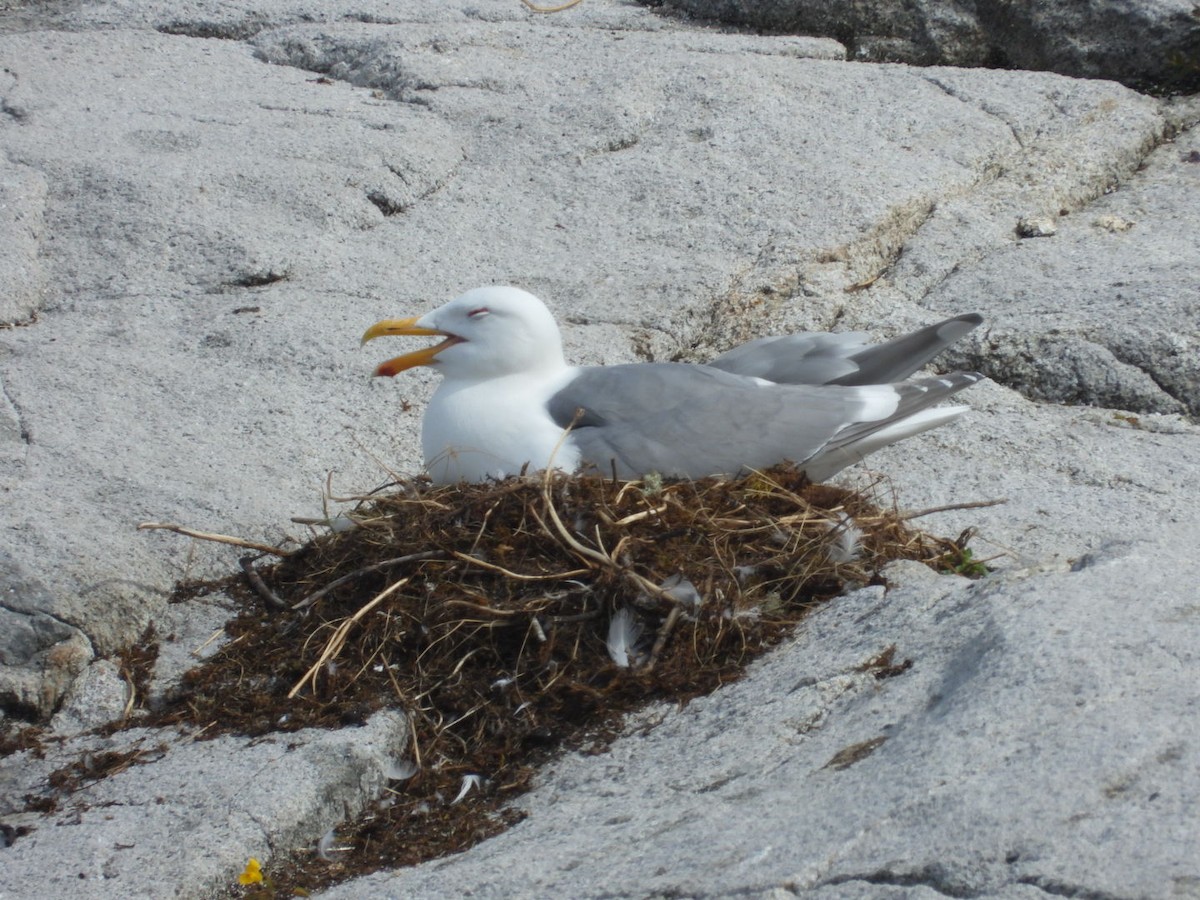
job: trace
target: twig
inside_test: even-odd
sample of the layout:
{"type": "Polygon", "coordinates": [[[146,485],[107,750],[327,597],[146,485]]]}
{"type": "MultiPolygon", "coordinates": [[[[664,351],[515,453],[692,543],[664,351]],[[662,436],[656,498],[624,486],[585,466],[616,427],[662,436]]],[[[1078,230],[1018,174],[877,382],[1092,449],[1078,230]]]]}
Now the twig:
{"type": "Polygon", "coordinates": [[[225,535],[199,531],[175,524],[169,523],[143,522],[137,526],[137,530],[166,530],[197,539],[220,543],[228,544],[282,557],[293,555],[296,551],[225,535]]]}
{"type": "Polygon", "coordinates": [[[606,555],[584,545],[572,536],[558,514],[551,494],[552,471],[548,469],[544,475],[542,492],[547,514],[554,526],[554,531],[550,529],[533,508],[530,512],[550,537],[560,539],[571,550],[584,560],[594,562],[600,567],[607,568],[632,581],[635,586],[673,606],[677,605],[677,600],[667,591],[656,585],[643,576],[606,555]]]}
{"type": "Polygon", "coordinates": [[[530,509],[530,513],[538,522],[547,535],[553,539],[560,540],[565,543],[570,550],[585,561],[589,561],[602,568],[619,568],[614,561],[600,553],[582,544],[569,534],[555,510],[547,487],[544,499],[547,506],[547,513],[555,525],[555,529],[550,528],[535,509],[530,509]]]}
{"type": "Polygon", "coordinates": [[[128,696],[122,714],[122,721],[127,721],[132,713],[138,699],[136,685],[132,676],[122,668],[121,674],[128,688],[128,696]]]}
{"type": "Polygon", "coordinates": [[[487,525],[491,517],[495,510],[499,505],[500,501],[498,499],[485,513],[469,552],[474,553],[479,543],[486,531],[487,525]]]}
{"type": "Polygon", "coordinates": [[[526,611],[517,609],[509,610],[499,609],[478,604],[463,600],[453,599],[449,599],[443,602],[445,606],[449,606],[462,607],[482,614],[499,618],[506,618],[520,615],[526,611]]]}
{"type": "Polygon", "coordinates": [[[998,499],[951,504],[905,513],[899,516],[901,521],[906,521],[936,513],[948,511],[985,508],[1003,504],[1008,502],[1007,498],[998,498],[998,499]]]}
{"type": "Polygon", "coordinates": [[[610,523],[614,527],[623,527],[632,523],[651,516],[661,514],[668,508],[668,504],[664,503],[659,506],[628,515],[620,519],[610,523]]]}
{"type": "MultiPolygon", "coordinates": [[[[207,647],[226,633],[223,626],[214,631],[204,642],[190,651],[190,655],[199,659],[201,654],[207,647]]],[[[229,646],[241,640],[245,636],[245,632],[230,642],[229,646]]]]}
{"type": "MultiPolygon", "coordinates": [[[[353,435],[356,444],[371,458],[374,463],[392,479],[394,483],[402,483],[405,479],[386,465],[380,457],[379,457],[359,439],[357,435],[353,435]]],[[[334,501],[339,501],[339,498],[333,497],[334,501]]]]}
{"type": "Polygon", "coordinates": [[[677,602],[661,627],[643,671],[648,673],[652,671],[658,659],[677,623],[682,613],[682,608],[677,602]]]}
{"type": "MultiPolygon", "coordinates": [[[[335,495],[332,490],[332,479],[334,471],[330,469],[327,473],[325,488],[322,500],[323,504],[323,509],[326,513],[326,518],[329,518],[326,505],[328,501],[340,503],[347,502],[359,502],[370,499],[381,490],[390,486],[390,483],[374,489],[366,494],[343,496],[335,495]]],[[[394,478],[393,483],[403,483],[403,479],[385,468],[386,472],[394,478]]],[[[367,449],[359,442],[360,449],[367,449]]],[[[380,462],[376,459],[377,464],[380,462]]]]}
{"type": "Polygon", "coordinates": [[[355,570],[333,581],[291,606],[293,612],[310,607],[330,592],[345,583],[361,576],[393,566],[421,560],[444,557],[444,551],[438,550],[429,550],[381,561],[355,570]]]}
{"type": "Polygon", "coordinates": [[[549,618],[550,622],[555,625],[568,624],[596,619],[601,616],[602,610],[598,608],[597,609],[581,613],[569,615],[554,616],[549,618]]]}
{"type": "MultiPolygon", "coordinates": [[[[411,744],[413,755],[413,760],[419,773],[422,767],[422,762],[420,748],[418,740],[414,713],[407,712],[408,728],[411,739],[411,744]]],[[[391,671],[389,666],[388,672],[391,671]]]]}
{"type": "Polygon", "coordinates": [[[644,482],[640,481],[627,481],[622,486],[612,502],[614,508],[619,506],[625,495],[626,491],[641,487],[644,482]]]}
{"type": "Polygon", "coordinates": [[[881,278],[885,270],[882,270],[867,278],[844,288],[844,292],[850,293],[860,291],[870,287],[881,278]]]}
{"type": "Polygon", "coordinates": [[[278,611],[287,609],[287,603],[271,590],[254,567],[254,557],[247,556],[239,558],[239,563],[245,574],[250,585],[262,598],[269,608],[278,611]]]}
{"type": "Polygon", "coordinates": [[[458,551],[454,551],[453,556],[458,559],[469,564],[500,573],[512,579],[524,581],[541,581],[564,580],[580,575],[589,573],[590,569],[574,569],[566,572],[541,575],[529,575],[518,573],[497,565],[486,562],[468,554],[458,551]]]}
{"type": "Polygon", "coordinates": [[[292,699],[297,695],[307,682],[311,682],[313,691],[316,691],[316,677],[322,666],[336,657],[340,652],[353,625],[364,617],[381,602],[406,584],[410,579],[406,577],[396,582],[377,595],[350,617],[342,621],[328,641],[319,657],[287,695],[288,699],[292,699]]]}
{"type": "Polygon", "coordinates": [[[524,6],[534,12],[541,13],[554,13],[563,11],[571,8],[582,2],[582,0],[571,0],[555,7],[545,7],[539,6],[528,0],[521,0],[524,6]]]}

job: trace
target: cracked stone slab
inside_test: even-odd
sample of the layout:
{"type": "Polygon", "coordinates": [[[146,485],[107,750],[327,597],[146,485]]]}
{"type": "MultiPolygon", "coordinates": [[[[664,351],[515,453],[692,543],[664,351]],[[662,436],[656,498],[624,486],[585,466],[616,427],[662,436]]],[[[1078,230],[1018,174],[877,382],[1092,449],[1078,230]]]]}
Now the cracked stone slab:
{"type": "Polygon", "coordinates": [[[448,204],[480,205],[492,225],[462,262],[437,249],[411,264],[406,275],[432,282],[476,283],[458,275],[459,268],[500,272],[531,287],[566,314],[613,319],[679,333],[681,320],[707,297],[728,292],[731,272],[755,268],[765,238],[779,257],[815,256],[823,247],[854,243],[901,203],[969,185],[986,155],[1007,140],[1007,129],[929,87],[870,67],[849,68],[820,60],[797,59],[790,43],[758,42],[758,53],[748,54],[745,36],[600,31],[593,61],[578,65],[582,33],[537,23],[382,26],[355,24],[295,26],[261,31],[253,41],[264,58],[374,88],[475,132],[487,148],[488,164],[463,166],[455,183],[406,219],[438,248],[462,241],[460,216],[448,204]],[[921,127],[913,110],[931,105],[947,123],[911,169],[881,166],[886,148],[907,143],[921,127]],[[869,120],[834,100],[841,90],[889,95],[869,120]],[[846,175],[878,181],[878,193],[847,192],[846,175]],[[570,256],[571,278],[542,262],[570,256]],[[765,96],[752,131],[746,130],[745,111],[765,96]],[[604,255],[577,252],[582,245],[611,248],[604,255]],[[783,185],[804,183],[805,202],[783,185]],[[540,106],[541,117],[528,116],[528,97],[540,106]],[[512,202],[511,190],[524,190],[523,202],[512,202]]]}
{"type": "MultiPolygon", "coordinates": [[[[45,288],[45,272],[39,259],[45,227],[44,220],[47,184],[41,173],[27,166],[15,165],[0,156],[0,233],[6,237],[0,244],[0,326],[30,322],[40,309],[45,288]]],[[[17,108],[5,106],[0,114],[20,122],[24,114],[17,108]]],[[[0,442],[7,441],[4,411],[0,406],[0,442]]],[[[0,75],[0,92],[7,93],[11,86],[11,76],[0,75]]]]}
{"type": "MultiPolygon", "coordinates": [[[[1194,595],[1175,578],[1180,564],[1194,579],[1198,563],[1166,556],[1159,532],[1147,541],[1116,542],[1067,566],[1045,566],[931,590],[929,573],[913,578],[911,567],[892,574],[899,587],[866,589],[816,611],[789,646],[757,664],[744,681],[661,714],[661,724],[623,738],[604,756],[569,756],[558,763],[525,802],[528,819],[464,855],[348,882],[325,893],[332,899],[469,892],[478,897],[699,895],[712,896],[843,896],[832,888],[858,882],[864,896],[1032,896],[1032,891],[1091,896],[1171,896],[1200,878],[1191,810],[1200,799],[1200,691],[1195,684],[1194,595]],[[911,668],[881,681],[863,666],[891,644],[911,668]],[[888,894],[888,885],[927,892],[888,894]]],[[[1171,539],[1194,540],[1200,533],[1196,516],[1171,539]]]]}
{"type": "Polygon", "coordinates": [[[910,448],[886,448],[871,457],[868,471],[854,474],[854,483],[868,489],[879,478],[886,479],[878,489],[885,503],[895,494],[903,509],[916,511],[963,503],[1004,501],[986,508],[953,509],[919,518],[921,528],[950,537],[972,528],[974,553],[999,567],[1030,567],[1053,560],[1064,564],[1115,541],[1139,537],[1194,520],[1197,497],[1193,473],[1200,464],[1200,426],[1179,415],[1130,414],[1122,411],[1039,404],[989,381],[972,392],[971,411],[962,420],[963,426],[935,431],[910,448]]]}
{"type": "MultiPolygon", "coordinates": [[[[106,2],[78,5],[67,2],[14,2],[12,13],[0,18],[0,31],[67,30],[94,30],[115,27],[218,40],[247,40],[268,28],[301,23],[440,24],[522,22],[537,19],[553,27],[660,31],[681,30],[670,21],[631,4],[583,4],[569,16],[537,16],[521,5],[501,0],[455,0],[434,4],[418,0],[361,0],[350,6],[314,3],[309,0],[241,0],[235,4],[219,0],[192,0],[184,5],[163,0],[136,3],[106,2]]],[[[840,46],[834,40],[817,38],[792,38],[794,43],[807,46],[840,46]]],[[[836,58],[844,57],[843,49],[836,58]]]]}
{"type": "Polygon", "coordinates": [[[72,736],[122,718],[132,697],[132,690],[116,663],[108,659],[99,659],[94,661],[75,679],[50,723],[50,727],[57,735],[72,736]]]}
{"type": "MultiPolygon", "coordinates": [[[[621,362],[688,346],[701,335],[732,340],[739,328],[830,323],[868,298],[845,292],[951,198],[967,195],[1003,162],[1078,138],[1090,158],[1120,170],[1131,148],[1151,140],[1163,121],[1153,104],[1123,89],[1025,73],[940,72],[847,65],[791,38],[754,38],[669,27],[633,8],[588,19],[518,15],[508,3],[433,12],[403,26],[355,20],[290,26],[295,7],[261,19],[251,44],[150,31],[36,32],[0,37],[8,67],[2,100],[22,115],[0,122],[5,157],[45,179],[44,235],[38,257],[48,285],[37,324],[0,333],[0,373],[6,397],[3,522],[16,557],[44,587],[45,613],[72,626],[104,657],[139,635],[174,580],[229,572],[231,553],[133,529],[141,521],[168,521],[274,543],[285,538],[290,516],[316,513],[330,469],[346,493],[360,493],[417,464],[418,417],[432,374],[369,386],[356,343],[364,322],[428,308],[468,286],[515,281],[543,295],[564,319],[579,362],[621,362]],[[765,295],[762,287],[788,283],[798,290],[765,295]]],[[[1096,171],[1055,169],[1064,192],[1094,190],[1096,171]]],[[[67,681],[48,676],[36,708],[50,713],[67,681]]],[[[117,22],[133,12],[97,4],[86,12],[117,22]]],[[[882,314],[881,321],[914,313],[908,302],[882,314]]]]}
{"type": "Polygon", "coordinates": [[[255,739],[225,737],[203,741],[166,731],[130,730],[105,738],[84,736],[51,748],[43,759],[23,750],[13,764],[0,769],[0,796],[6,824],[33,828],[1,851],[4,868],[0,894],[8,900],[53,896],[65,898],[109,898],[211,895],[232,885],[248,857],[268,858],[272,853],[311,848],[325,832],[361,810],[367,799],[379,795],[408,744],[407,717],[392,711],[375,715],[362,727],[326,732],[312,729],[255,739]],[[60,799],[57,811],[43,815],[19,812],[25,796],[44,797],[49,772],[103,752],[140,753],[140,761],[114,775],[85,783],[81,789],[60,799]]]}
{"type": "MultiPolygon", "coordinates": [[[[705,351],[764,334],[840,326],[876,330],[880,321],[905,322],[891,327],[894,332],[929,320],[928,297],[943,289],[947,280],[1017,240],[1017,222],[1028,215],[1060,215],[1083,210],[1133,176],[1173,128],[1157,102],[1110,83],[1060,80],[1051,85],[1039,84],[1040,74],[1025,72],[990,73],[987,81],[971,70],[930,68],[917,70],[929,86],[984,120],[999,139],[990,155],[970,161],[974,177],[896,205],[857,240],[829,246],[773,284],[753,272],[715,305],[709,318],[698,325],[692,341],[705,351]]],[[[984,312],[992,322],[1002,321],[1007,307],[996,306],[999,298],[980,293],[969,302],[953,303],[957,295],[948,293],[941,310],[984,312]]],[[[770,242],[762,251],[764,270],[778,272],[784,267],[778,247],[770,242]]],[[[902,67],[881,67],[888,71],[909,72],[902,67]]]]}
{"type": "Polygon", "coordinates": [[[987,312],[998,300],[993,329],[967,342],[948,358],[951,365],[981,365],[985,373],[1035,398],[1124,409],[1139,413],[1183,412],[1200,415],[1200,288],[1195,277],[1200,268],[1200,212],[1193,200],[1200,188],[1200,133],[1193,129],[1153,151],[1136,173],[1093,202],[1060,217],[1056,236],[1034,241],[1011,238],[974,263],[962,265],[924,299],[923,305],[937,312],[970,306],[987,312]]]}
{"type": "MultiPolygon", "coordinates": [[[[222,608],[158,611],[175,579],[234,572],[236,553],[133,530],[138,521],[163,519],[274,543],[294,532],[289,515],[321,513],[326,472],[336,468],[335,494],[365,490],[416,464],[419,413],[435,378],[427,373],[369,388],[357,336],[375,318],[420,312],[477,283],[513,280],[545,296],[562,319],[574,360],[614,363],[809,325],[895,331],[936,316],[938,302],[985,312],[1000,356],[1046,330],[1009,297],[1040,277],[1016,256],[1018,218],[1053,215],[1058,234],[1020,245],[1053,272],[1053,251],[1080,240],[1076,268],[1154,233],[1170,249],[1194,230],[1182,203],[1192,145],[1163,144],[1172,120],[1160,104],[1114,85],[1019,72],[871,67],[836,61],[838,45],[700,30],[635,7],[587,1],[574,14],[539,18],[509,2],[324,4],[210,2],[37,6],[75,33],[14,33],[0,15],[4,64],[0,159],[45,181],[18,195],[42,214],[37,256],[44,284],[37,324],[0,332],[0,482],[5,559],[0,643],[27,632],[31,640],[4,644],[5,701],[27,716],[51,712],[78,674],[157,618],[170,641],[161,668],[178,673],[219,624],[222,608]],[[1136,193],[1175,151],[1179,180],[1136,193]]],[[[892,592],[868,591],[830,607],[747,679],[623,739],[609,756],[565,759],[528,800],[530,820],[464,855],[338,888],[344,897],[493,889],[501,896],[662,892],[835,896],[1151,896],[1194,893],[1195,734],[1195,564],[1178,550],[1196,544],[1200,430],[1179,415],[1045,405],[994,383],[973,388],[967,419],[871,458],[910,509],[1007,496],[1004,506],[946,511],[920,520],[940,535],[979,527],[979,551],[1004,553],[995,582],[949,588],[904,572],[892,592]],[[913,668],[881,682],[856,669],[892,642],[913,668]]],[[[186,747],[88,790],[114,806],[77,809],[0,852],[20,891],[81,896],[161,896],[165,871],[185,896],[228,887],[248,856],[305,846],[378,787],[376,763],[312,765],[285,744],[214,743],[228,768],[186,747]],[[147,786],[158,771],[181,803],[156,803],[147,786]],[[332,808],[306,800],[329,788],[332,808]]],[[[1044,285],[1080,336],[1164,386],[1172,375],[1165,325],[1125,343],[1084,328],[1116,317],[1092,292],[1070,293],[1071,268],[1044,285]]],[[[0,764],[0,798],[22,798],[50,770],[23,757],[0,764]]],[[[1146,242],[1118,280],[1160,279],[1162,260],[1146,242]]],[[[312,737],[338,759],[356,754],[365,731],[312,737]]],[[[1182,317],[1184,302],[1137,294],[1141,301],[1182,317]]]]}
{"type": "Polygon", "coordinates": [[[770,31],[836,36],[847,44],[853,58],[907,62],[919,65],[941,64],[1032,69],[1097,79],[1113,79],[1142,89],[1195,91],[1200,84],[1195,62],[1200,51],[1200,27],[1194,3],[1189,0],[1092,0],[1071,4],[1015,4],[988,0],[966,3],[943,0],[923,0],[902,4],[783,0],[767,2],[730,2],[726,0],[667,0],[666,7],[727,24],[770,31]]]}
{"type": "Polygon", "coordinates": [[[93,658],[93,647],[81,630],[57,618],[48,611],[56,606],[53,596],[34,573],[4,548],[0,548],[0,702],[7,709],[27,715],[52,708],[93,658]]]}
{"type": "MultiPolygon", "coordinates": [[[[223,510],[211,524],[228,530],[239,517],[233,509],[262,507],[254,482],[281,478],[305,450],[288,440],[283,408],[268,402],[246,373],[261,316],[254,291],[304,276],[319,260],[312,247],[336,247],[388,221],[376,199],[402,209],[453,177],[456,139],[451,130],[418,110],[394,106],[368,92],[262,63],[244,46],[153,34],[109,31],[103,35],[40,33],[0,38],[6,63],[4,108],[21,111],[0,126],[0,145],[32,193],[25,207],[15,201],[8,209],[29,219],[33,201],[43,217],[41,245],[27,250],[48,277],[39,323],[0,333],[0,482],[6,494],[3,528],[18,538],[6,547],[37,586],[38,610],[107,655],[141,632],[153,607],[177,578],[201,573],[219,557],[208,551],[171,550],[134,531],[138,522],[177,515],[193,522],[203,515],[197,504],[223,510]],[[246,453],[256,440],[272,447],[264,454],[246,453]],[[179,505],[178,485],[193,498],[179,505]]],[[[15,624],[7,633],[29,638],[0,661],[0,693],[46,714],[67,684],[52,662],[78,654],[47,654],[45,629],[15,624]]],[[[319,504],[319,484],[336,459],[314,464],[288,502],[295,513],[319,504]]],[[[312,372],[330,367],[316,346],[299,358],[292,348],[275,348],[280,360],[312,372]]],[[[4,295],[18,298],[26,272],[0,266],[4,295]]],[[[285,522],[288,511],[277,505],[257,526],[285,522]]],[[[313,401],[302,392],[293,396],[304,407],[313,401]]]]}
{"type": "Polygon", "coordinates": [[[11,76],[2,101],[22,114],[2,130],[7,157],[44,182],[45,230],[55,239],[41,254],[56,283],[46,308],[59,310],[67,298],[158,293],[190,287],[213,291],[268,284],[286,277],[302,277],[312,258],[302,250],[319,233],[334,241],[380,225],[384,217],[370,197],[377,194],[400,207],[450,177],[457,137],[438,122],[363,91],[287,69],[264,66],[245,45],[147,33],[109,31],[100,40],[93,34],[43,33],[2,38],[11,76]]]}
{"type": "Polygon", "coordinates": [[[0,379],[0,470],[10,478],[15,478],[23,469],[28,449],[29,434],[19,411],[5,391],[3,381],[0,379]]]}

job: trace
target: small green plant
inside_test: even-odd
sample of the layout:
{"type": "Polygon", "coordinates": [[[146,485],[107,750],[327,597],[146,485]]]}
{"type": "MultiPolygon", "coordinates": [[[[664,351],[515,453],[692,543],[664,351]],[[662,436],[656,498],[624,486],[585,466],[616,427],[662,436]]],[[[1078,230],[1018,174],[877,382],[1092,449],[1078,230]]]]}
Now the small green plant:
{"type": "Polygon", "coordinates": [[[961,548],[958,555],[958,559],[951,562],[950,569],[953,573],[970,578],[982,578],[988,574],[988,569],[984,563],[974,558],[973,551],[969,548],[961,548]]]}
{"type": "Polygon", "coordinates": [[[940,539],[943,551],[934,564],[941,571],[974,579],[985,577],[990,571],[985,563],[989,560],[979,560],[967,544],[976,536],[976,528],[967,528],[954,540],[940,539]]]}

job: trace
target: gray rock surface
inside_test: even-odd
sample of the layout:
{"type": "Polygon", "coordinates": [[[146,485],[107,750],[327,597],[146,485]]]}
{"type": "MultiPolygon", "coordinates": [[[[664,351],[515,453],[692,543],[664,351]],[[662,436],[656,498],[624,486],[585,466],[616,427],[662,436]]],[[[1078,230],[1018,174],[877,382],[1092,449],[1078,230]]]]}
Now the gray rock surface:
{"type": "Polygon", "coordinates": [[[757,666],[749,679],[685,707],[655,710],[655,726],[621,741],[605,757],[568,756],[527,801],[527,820],[466,855],[345,884],[326,893],[331,898],[471,895],[476,897],[737,896],[950,896],[1056,896],[1157,897],[1197,895],[1200,836],[1186,829],[1200,794],[1195,716],[1200,699],[1193,677],[1198,653],[1183,622],[1195,619],[1195,604],[1178,594],[1153,542],[1117,544],[1079,560],[1074,568],[1013,570],[972,585],[919,577],[897,590],[865,589],[821,610],[808,621],[790,647],[757,666]],[[912,669],[881,681],[862,667],[892,644],[912,669]]]}
{"type": "MultiPolygon", "coordinates": [[[[44,234],[44,211],[47,189],[45,177],[38,170],[0,160],[0,231],[6,238],[0,250],[0,282],[8,288],[0,299],[0,323],[16,323],[30,320],[38,311],[45,288],[44,273],[38,257],[38,250],[44,234]]],[[[19,431],[14,427],[15,417],[11,412],[11,403],[7,403],[7,409],[0,420],[0,440],[6,448],[19,440],[19,431]]],[[[16,108],[7,108],[4,112],[10,118],[20,119],[23,113],[16,108]]]]}
{"type": "Polygon", "coordinates": [[[154,602],[178,576],[219,572],[211,548],[185,558],[182,542],[132,533],[139,520],[181,519],[193,527],[276,541],[289,514],[315,512],[325,472],[333,468],[360,490],[379,478],[374,458],[396,467],[411,459],[416,412],[394,425],[395,394],[429,384],[419,376],[369,391],[354,344],[362,323],[404,307],[418,310],[476,283],[517,281],[547,297],[576,328],[568,338],[584,361],[631,359],[635,345],[662,353],[782,327],[826,327],[844,315],[846,285],[877,272],[942,198],[983,207],[970,236],[982,243],[1011,235],[1008,209],[1031,193],[1054,204],[1079,204],[1133,169],[1167,126],[1155,104],[1120,88],[1020,73],[928,72],[799,59],[794,41],[657,30],[582,28],[466,18],[438,23],[308,25],[259,30],[253,52],[242,43],[126,30],[32,33],[4,38],[17,65],[6,104],[25,111],[3,134],[9,158],[47,174],[47,235],[39,254],[55,285],[37,326],[7,332],[2,377],[27,446],[4,480],[12,486],[7,525],[23,536],[13,551],[53,601],[40,610],[81,633],[104,656],[142,632],[154,602]],[[582,76],[570,79],[584,34],[601,42],[582,76]],[[875,97],[870,115],[837,99],[841,92],[875,97]],[[644,329],[638,340],[594,329],[621,323],[644,329]],[[748,132],[743,110],[770,97],[748,132]],[[921,114],[937,118],[939,130],[922,138],[921,114]],[[1015,178],[996,178],[997,159],[1010,162],[1015,178]],[[747,307],[782,314],[775,320],[741,314],[747,307]],[[529,96],[543,99],[542,115],[529,116],[529,96]],[[56,549],[76,548],[50,567],[56,549]],[[846,190],[865,180],[874,191],[846,190]]]}
{"type": "Polygon", "coordinates": [[[75,679],[50,723],[51,729],[59,735],[72,736],[123,718],[130,703],[134,698],[132,687],[122,675],[120,667],[110,659],[101,658],[94,661],[75,679]]]}
{"type": "MultiPolygon", "coordinates": [[[[488,894],[800,893],[833,897],[1071,894],[1122,897],[1199,894],[1196,742],[1194,562],[1180,551],[1200,538],[1200,431],[1194,423],[1200,355],[1194,103],[1164,104],[1113,84],[1037,73],[851,64],[834,41],[716,33],[635,5],[588,0],[567,13],[540,17],[514,2],[325,4],[260,2],[27,4],[0,13],[0,314],[0,478],[0,700],[10,716],[49,717],[66,733],[89,725],[124,696],[110,658],[154,621],[164,639],[156,698],[170,687],[225,616],[220,599],[163,609],[173,582],[235,571],[236,551],[135,529],[139,521],[168,521],[274,543],[306,535],[289,517],[322,514],[327,473],[338,495],[364,490],[416,465],[419,415],[434,379],[426,372],[372,385],[357,336],[381,316],[418,313],[480,283],[514,282],[544,297],[563,321],[569,356],[582,363],[707,356],[749,337],[799,328],[865,328],[884,336],[943,315],[978,310],[989,322],[952,362],[986,369],[996,382],[971,389],[969,419],[879,453],[856,479],[885,471],[901,505],[913,510],[1007,496],[1004,506],[944,511],[921,520],[944,535],[973,527],[1003,573],[973,586],[899,572],[896,589],[831,604],[748,678],[619,743],[608,756],[564,760],[527,801],[533,816],[516,830],[455,858],[341,887],[335,896],[488,894]],[[892,642],[915,663],[910,673],[876,684],[853,668],[892,642]],[[845,769],[824,768],[840,749],[885,736],[874,752],[845,769]],[[1021,218],[1053,221],[1053,236],[1021,239],[1021,218]]],[[[20,754],[0,760],[3,823],[37,827],[0,853],[0,898],[45,896],[48,870],[58,896],[202,896],[232,882],[247,858],[306,846],[368,800],[405,740],[399,718],[383,716],[364,729],[303,738],[318,763],[272,746],[133,733],[71,737],[45,762],[20,754]],[[86,789],[92,809],[41,816],[19,810],[57,766],[138,740],[168,748],[86,789]]]]}
{"type": "Polygon", "coordinates": [[[258,739],[232,738],[197,740],[168,731],[129,730],[110,737],[80,738],[39,758],[30,752],[17,753],[0,770],[0,792],[6,821],[21,822],[29,819],[8,814],[25,796],[43,797],[48,774],[63,769],[79,774],[84,785],[52,814],[42,816],[37,827],[4,850],[0,897],[145,897],[213,895],[228,888],[249,857],[266,859],[273,853],[313,847],[330,828],[362,811],[366,798],[378,795],[409,742],[405,715],[381,712],[361,727],[332,732],[307,730],[258,739]],[[128,754],[131,764],[107,777],[92,779],[87,774],[111,753],[128,754]]]}
{"type": "Polygon", "coordinates": [[[1194,91],[1200,86],[1200,19],[1191,0],[1089,0],[1073,3],[1014,3],[1007,0],[918,0],[908,3],[802,0],[666,0],[666,6],[706,20],[767,31],[832,36],[846,44],[855,59],[898,61],[921,65],[1010,67],[1046,71],[1080,77],[1113,79],[1140,89],[1194,91]]]}
{"type": "Polygon", "coordinates": [[[1155,152],[1152,165],[1132,176],[1121,188],[1089,204],[1080,215],[1061,217],[1057,235],[1044,241],[1013,241],[975,266],[950,274],[926,299],[930,309],[956,308],[965,298],[1006,296],[1008,314],[1023,321],[1018,336],[1000,326],[950,357],[954,365],[980,365],[1029,397],[1139,411],[1200,413],[1200,291],[1196,277],[1200,267],[1200,245],[1192,232],[1200,223],[1194,199],[1200,189],[1200,135],[1192,130],[1155,152]],[[1024,273],[1014,291],[1012,271],[1024,273]]]}

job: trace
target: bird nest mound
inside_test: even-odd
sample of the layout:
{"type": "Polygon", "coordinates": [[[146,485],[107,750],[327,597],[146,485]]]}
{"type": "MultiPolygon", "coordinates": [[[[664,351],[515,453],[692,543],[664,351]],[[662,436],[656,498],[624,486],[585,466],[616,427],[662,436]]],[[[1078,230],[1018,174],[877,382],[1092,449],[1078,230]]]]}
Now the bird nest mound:
{"type": "MultiPolygon", "coordinates": [[[[736,480],[626,482],[555,475],[445,488],[407,482],[385,496],[366,498],[336,523],[346,527],[320,535],[270,565],[242,560],[249,577],[220,585],[241,600],[240,613],[225,626],[229,641],[214,658],[186,675],[178,698],[155,719],[244,734],[351,724],[388,705],[408,711],[413,731],[411,763],[385,804],[339,832],[340,841],[372,852],[291,861],[274,872],[275,884],[312,887],[385,865],[397,866],[464,848],[517,816],[505,804],[528,787],[536,766],[561,748],[598,748],[620,731],[622,715],[655,698],[683,702],[739,677],[747,662],[781,639],[814,606],[852,587],[882,583],[880,569],[891,560],[910,559],[957,571],[970,559],[964,540],[948,541],[913,530],[895,509],[881,508],[864,493],[811,483],[791,468],[781,467],[736,480]],[[469,787],[477,790],[471,802],[449,802],[469,787]]],[[[895,666],[888,654],[878,662],[881,671],[895,666]]]]}

